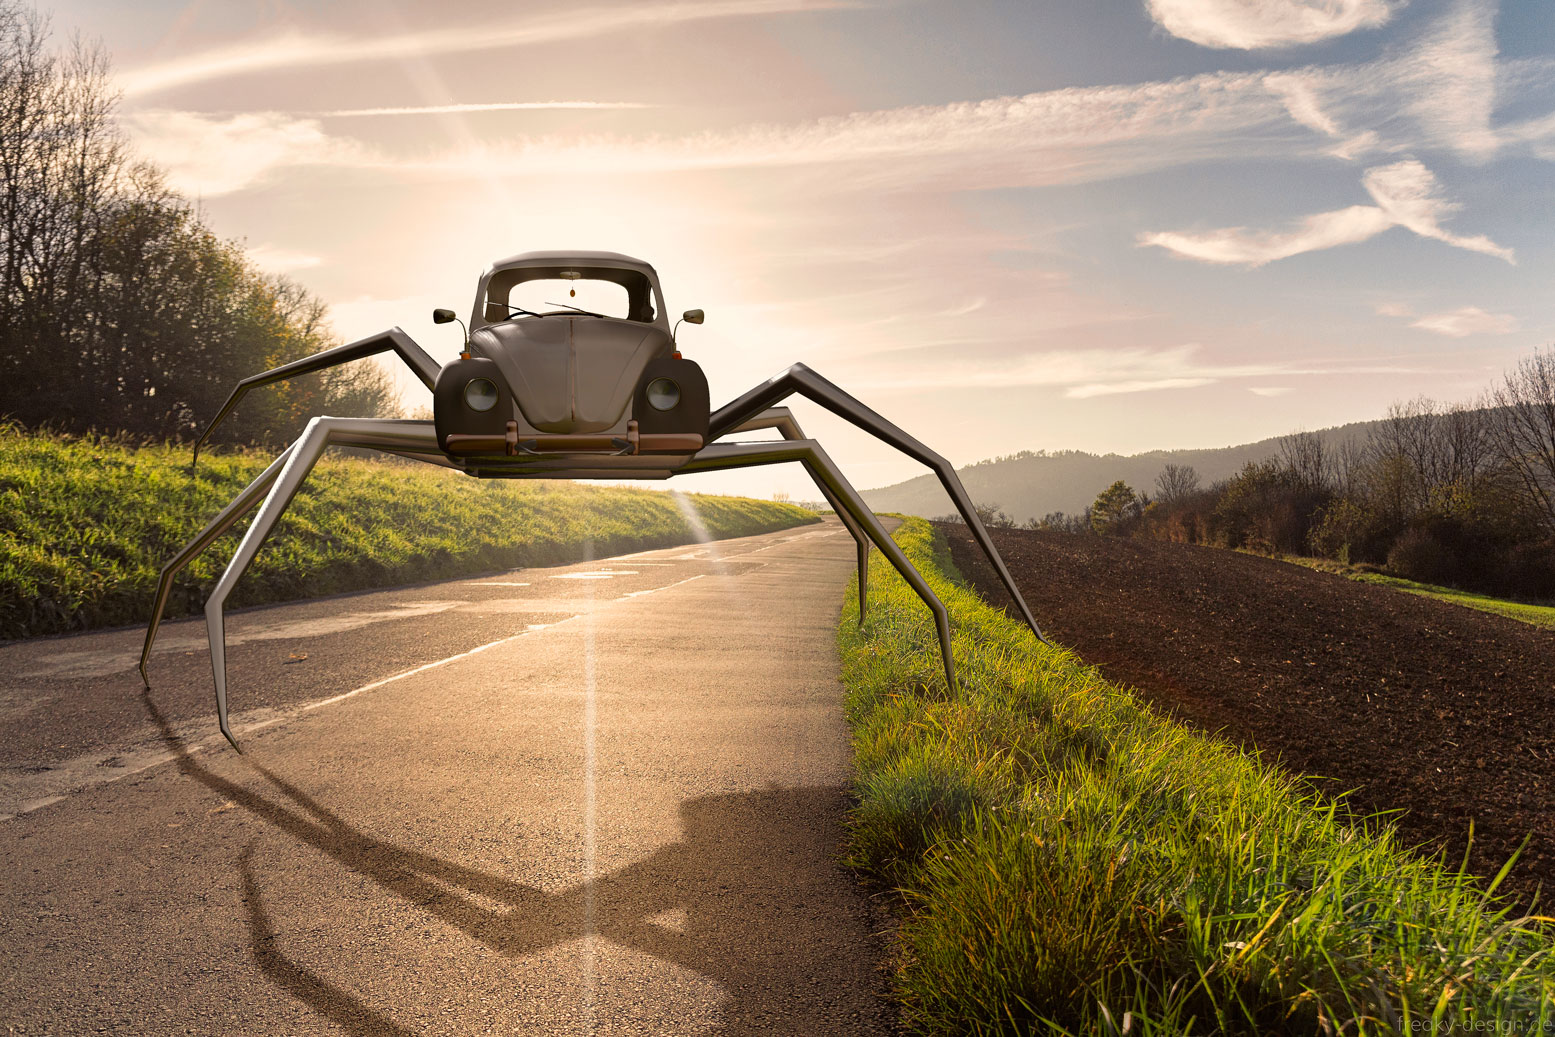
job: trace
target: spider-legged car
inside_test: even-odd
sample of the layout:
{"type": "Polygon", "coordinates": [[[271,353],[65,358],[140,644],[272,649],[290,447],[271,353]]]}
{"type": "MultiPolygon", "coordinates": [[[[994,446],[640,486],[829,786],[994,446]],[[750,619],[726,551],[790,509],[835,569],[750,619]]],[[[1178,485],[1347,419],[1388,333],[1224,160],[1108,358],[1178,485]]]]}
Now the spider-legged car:
{"type": "MultiPolygon", "coordinates": [[[[366,448],[453,468],[479,478],[606,478],[665,479],[679,474],[796,461],[804,465],[857,544],[860,620],[864,621],[869,544],[881,550],[933,612],[947,681],[955,682],[947,610],[816,441],[806,439],[790,411],[774,405],[797,392],[932,467],[1037,638],[1043,636],[949,462],[805,366],[797,364],[716,410],[710,408],[707,382],[699,366],[678,352],[656,273],[647,262],[606,252],[530,252],[497,262],[479,280],[465,348],[459,358],[441,367],[399,327],[241,380],[195,445],[195,455],[217,425],[252,388],[392,350],[434,394],[433,421],[316,417],[301,436],[162,569],[140,665],[143,679],[174,576],[254,505],[264,502],[205,605],[220,727],[236,748],[227,715],[223,612],[228,596],[317,460],[330,445],[366,448]],[[782,441],[721,442],[732,433],[776,429],[782,441]],[[566,291],[569,302],[550,302],[545,296],[566,291]],[[572,304],[581,288],[591,308],[572,304]]],[[[444,324],[457,319],[451,310],[437,310],[433,319],[444,324]]],[[[703,312],[691,309],[681,319],[700,324],[703,312]]]]}

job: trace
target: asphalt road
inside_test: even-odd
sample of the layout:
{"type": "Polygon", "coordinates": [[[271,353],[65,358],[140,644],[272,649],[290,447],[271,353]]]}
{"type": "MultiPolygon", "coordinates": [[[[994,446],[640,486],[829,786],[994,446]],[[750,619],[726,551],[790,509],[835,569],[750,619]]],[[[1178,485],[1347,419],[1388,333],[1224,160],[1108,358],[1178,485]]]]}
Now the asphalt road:
{"type": "Polygon", "coordinates": [[[228,749],[216,731],[203,626],[187,621],[165,625],[146,694],[134,672],[141,632],[129,630],[0,646],[0,1022],[16,1033],[858,1034],[888,1030],[880,967],[886,918],[836,862],[849,761],[833,638],[838,607],[855,556],[851,539],[832,521],[765,536],[236,613],[229,618],[230,699],[243,757],[228,749]]]}

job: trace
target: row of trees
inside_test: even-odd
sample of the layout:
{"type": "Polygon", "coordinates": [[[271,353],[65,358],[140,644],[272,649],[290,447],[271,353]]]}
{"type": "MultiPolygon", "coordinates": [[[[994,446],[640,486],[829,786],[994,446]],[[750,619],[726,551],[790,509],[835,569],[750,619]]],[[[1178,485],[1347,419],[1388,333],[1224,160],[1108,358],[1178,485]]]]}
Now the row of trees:
{"type": "MultiPolygon", "coordinates": [[[[240,377],[338,344],[325,321],[326,306],[292,281],[260,272],[235,243],[217,238],[192,204],[168,190],[159,170],[133,156],[115,120],[117,101],[105,52],[78,39],[63,49],[50,49],[47,20],[19,0],[0,0],[0,415],[31,427],[122,432],[145,439],[184,439],[196,434],[240,377]]],[[[254,394],[222,430],[227,439],[266,444],[293,435],[312,414],[372,415],[395,407],[391,381],[377,365],[361,364],[254,394]]]]}
{"type": "MultiPolygon", "coordinates": [[[[1204,487],[1192,467],[1168,465],[1156,481],[1153,494],[1139,494],[1121,480],[1107,487],[1081,515],[1050,514],[1026,527],[1141,537],[1328,558],[1347,564],[1380,567],[1412,579],[1522,598],[1555,599],[1555,351],[1554,347],[1525,358],[1474,404],[1443,405],[1424,398],[1393,406],[1366,438],[1333,443],[1309,432],[1284,438],[1275,457],[1248,464],[1232,478],[1204,487]]],[[[1009,526],[1015,522],[995,506],[980,510],[986,523],[1009,526]]]]}

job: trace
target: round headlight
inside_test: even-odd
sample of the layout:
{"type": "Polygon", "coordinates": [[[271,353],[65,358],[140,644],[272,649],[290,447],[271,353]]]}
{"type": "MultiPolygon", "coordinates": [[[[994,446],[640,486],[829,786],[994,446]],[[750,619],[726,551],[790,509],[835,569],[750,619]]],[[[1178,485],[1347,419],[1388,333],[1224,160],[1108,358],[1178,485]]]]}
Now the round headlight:
{"type": "Polygon", "coordinates": [[[497,388],[490,380],[483,378],[475,378],[468,382],[464,390],[464,396],[465,404],[472,410],[479,412],[489,411],[497,404],[499,397],[497,388]]]}
{"type": "Polygon", "coordinates": [[[680,388],[676,382],[667,378],[656,378],[648,384],[645,395],[649,404],[657,410],[666,411],[672,409],[679,403],[681,396],[680,388]]]}

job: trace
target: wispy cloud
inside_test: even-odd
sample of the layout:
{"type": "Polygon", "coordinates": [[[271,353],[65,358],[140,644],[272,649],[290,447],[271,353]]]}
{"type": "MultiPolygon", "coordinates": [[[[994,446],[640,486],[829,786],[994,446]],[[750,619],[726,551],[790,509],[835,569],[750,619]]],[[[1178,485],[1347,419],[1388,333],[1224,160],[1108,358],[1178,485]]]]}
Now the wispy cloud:
{"type": "Polygon", "coordinates": [[[1357,30],[1381,26],[1389,20],[1404,0],[1223,0],[1148,0],[1147,8],[1152,18],[1167,32],[1207,47],[1247,49],[1275,48],[1312,43],[1341,36],[1357,30]]]}
{"type": "Polygon", "coordinates": [[[556,110],[624,110],[653,108],[650,104],[629,102],[567,101],[545,101],[541,102],[501,102],[326,110],[295,113],[307,117],[363,117],[475,113],[505,111],[556,110]]]}
{"type": "MultiPolygon", "coordinates": [[[[1060,389],[1066,398],[1079,398],[1196,388],[1228,381],[1251,379],[1266,380],[1338,374],[1399,373],[1416,369],[1392,365],[1330,363],[1308,364],[1275,361],[1256,363],[1224,363],[1202,357],[1202,349],[1197,343],[1173,347],[1094,350],[1058,350],[1035,352],[1012,358],[988,359],[964,358],[950,369],[939,361],[919,368],[899,361],[888,376],[868,378],[862,382],[873,391],[916,391],[928,389],[992,389],[1026,387],[1050,387],[1060,389]]],[[[1277,395],[1290,389],[1260,386],[1251,389],[1260,395],[1277,395]]]]}
{"type": "Polygon", "coordinates": [[[1439,223],[1462,206],[1443,199],[1436,177],[1418,160],[1405,160],[1391,165],[1367,170],[1363,180],[1365,188],[1392,223],[1406,228],[1421,236],[1438,240],[1453,246],[1494,256],[1515,264],[1514,251],[1498,245],[1484,235],[1462,236],[1443,229],[1439,223]]]}
{"type": "Polygon", "coordinates": [[[1243,264],[1254,267],[1302,253],[1365,241],[1394,225],[1381,209],[1371,206],[1352,206],[1345,209],[1308,216],[1294,229],[1287,231],[1251,231],[1244,227],[1223,228],[1200,233],[1176,232],[1142,233],[1137,240],[1142,246],[1162,246],[1177,255],[1205,262],[1223,264],[1243,264]]]}
{"type": "Polygon", "coordinates": [[[744,168],[787,168],[852,162],[851,174],[837,188],[864,189],[941,182],[957,187],[1062,184],[1124,175],[1212,157],[1259,156],[1300,150],[1304,136],[1255,74],[1216,73],[1167,82],[1128,86],[1068,89],[972,102],[860,112],[789,124],[760,124],[681,137],[547,136],[474,141],[464,148],[406,155],[387,153],[349,138],[328,136],[317,119],[276,112],[229,116],[154,110],[133,113],[129,125],[151,158],[169,167],[195,159],[183,181],[206,179],[205,194],[235,190],[282,166],[330,164],[466,178],[473,169],[511,171],[510,175],[569,175],[595,173],[663,173],[744,168]],[[267,160],[237,139],[249,132],[267,140],[289,125],[289,136],[313,145],[278,150],[267,160]],[[237,146],[242,160],[223,164],[202,143],[210,137],[237,146]]]}
{"type": "Polygon", "coordinates": [[[1159,232],[1141,234],[1138,239],[1141,246],[1158,246],[1184,257],[1212,263],[1257,266],[1299,254],[1364,241],[1393,227],[1402,226],[1418,235],[1515,263],[1514,253],[1482,235],[1466,236],[1450,233],[1440,223],[1460,206],[1443,199],[1437,179],[1423,164],[1413,159],[1367,170],[1362,183],[1376,204],[1372,206],[1359,205],[1307,217],[1294,229],[1287,231],[1250,231],[1244,227],[1224,228],[1201,233],[1159,232]]]}
{"type": "Polygon", "coordinates": [[[1514,316],[1507,314],[1492,314],[1478,307],[1466,306],[1447,312],[1424,316],[1413,322],[1410,326],[1452,337],[1464,337],[1477,334],[1508,334],[1518,330],[1519,324],[1514,316]]]}
{"type": "Polygon", "coordinates": [[[1502,129],[1503,139],[1530,144],[1530,150],[1538,157],[1548,161],[1555,160],[1555,111],[1548,115],[1512,123],[1502,129]]]}
{"type": "Polygon", "coordinates": [[[1281,99],[1293,120],[1337,141],[1327,152],[1338,158],[1349,160],[1381,147],[1380,136],[1373,130],[1350,132],[1336,120],[1335,113],[1324,106],[1310,69],[1294,72],[1271,73],[1264,78],[1264,85],[1281,99]]]}
{"type": "Polygon", "coordinates": [[[1519,330],[1519,322],[1511,314],[1494,314],[1475,306],[1464,306],[1448,311],[1417,316],[1410,306],[1398,303],[1387,303],[1377,306],[1376,312],[1380,315],[1412,320],[1409,326],[1451,337],[1464,337],[1483,334],[1508,334],[1519,330]]]}
{"type": "Polygon", "coordinates": [[[572,6],[537,13],[532,11],[510,21],[491,20],[477,24],[374,37],[348,37],[291,31],[265,39],[215,48],[126,71],[118,78],[126,96],[132,97],[237,75],[291,68],[318,67],[378,60],[501,49],[662,27],[702,20],[854,6],[844,0],[704,0],[673,2],[647,2],[582,7],[572,6]]]}
{"type": "Polygon", "coordinates": [[[979,296],[960,305],[940,311],[936,316],[954,318],[968,315],[981,309],[987,305],[988,299],[983,296],[979,296]]]}
{"type": "Polygon", "coordinates": [[[1494,30],[1495,3],[1491,0],[1458,0],[1445,16],[1434,23],[1412,50],[1408,62],[1393,67],[1398,81],[1397,94],[1418,124],[1468,158],[1483,161],[1494,155],[1502,141],[1492,125],[1497,89],[1497,47],[1494,30]]]}
{"type": "Polygon", "coordinates": [[[314,255],[277,247],[267,243],[246,248],[246,254],[249,260],[262,271],[281,274],[319,266],[322,261],[321,257],[314,255]]]}
{"type": "Polygon", "coordinates": [[[167,171],[169,186],[181,193],[198,197],[226,194],[248,187],[278,168],[317,165],[370,165],[367,148],[355,140],[328,135],[317,120],[305,120],[271,112],[253,113],[221,118],[181,111],[143,111],[126,116],[126,125],[152,159],[167,171]]]}
{"type": "Polygon", "coordinates": [[[1065,396],[1072,398],[1088,398],[1105,395],[1123,394],[1198,387],[1214,383],[1215,379],[1204,377],[1194,377],[1084,384],[1071,387],[1065,392],[1065,396]]]}
{"type": "Polygon", "coordinates": [[[1247,391],[1262,397],[1274,397],[1288,394],[1294,390],[1293,387],[1283,386],[1250,386],[1247,391]]]}
{"type": "Polygon", "coordinates": [[[1342,136],[1344,131],[1329,112],[1324,110],[1312,78],[1299,72],[1291,73],[1271,73],[1264,77],[1264,85],[1282,100],[1292,118],[1302,125],[1332,137],[1342,136]]]}
{"type": "Polygon", "coordinates": [[[930,181],[954,171],[957,185],[1012,183],[1031,185],[1074,182],[1125,174],[1227,152],[1262,154],[1277,150],[1282,110],[1261,88],[1257,75],[1218,73],[1161,83],[1061,90],[968,102],[859,112],[790,124],[763,124],[678,138],[523,138],[491,143],[482,155],[429,158],[435,165],[484,158],[536,172],[573,172],[612,168],[643,172],[754,167],[791,167],[846,162],[862,164],[851,184],[876,187],[897,180],[930,181]],[[911,166],[889,160],[913,159],[911,166]]]}
{"type": "Polygon", "coordinates": [[[1376,60],[1358,65],[1311,66],[1270,73],[1265,82],[1284,101],[1292,118],[1335,141],[1330,153],[1342,158],[1355,158],[1369,152],[1395,152],[1439,147],[1472,162],[1486,162],[1510,145],[1539,153],[1555,141],[1555,122],[1544,116],[1497,125],[1495,115],[1498,105],[1514,98],[1524,105],[1555,104],[1555,62],[1548,57],[1500,59],[1494,30],[1495,0],[1450,0],[1445,11],[1376,60]]]}

